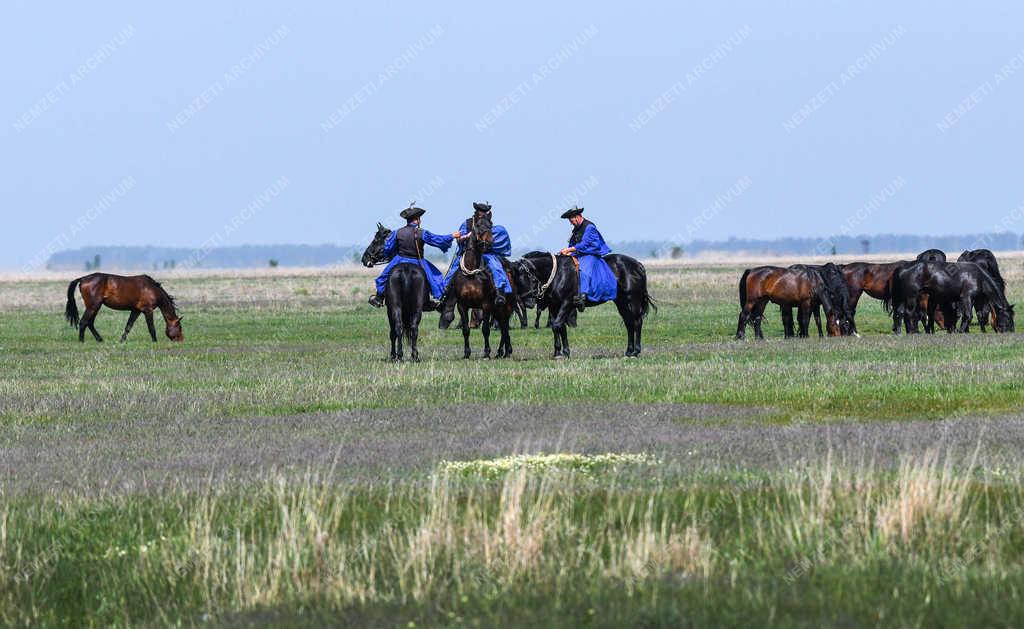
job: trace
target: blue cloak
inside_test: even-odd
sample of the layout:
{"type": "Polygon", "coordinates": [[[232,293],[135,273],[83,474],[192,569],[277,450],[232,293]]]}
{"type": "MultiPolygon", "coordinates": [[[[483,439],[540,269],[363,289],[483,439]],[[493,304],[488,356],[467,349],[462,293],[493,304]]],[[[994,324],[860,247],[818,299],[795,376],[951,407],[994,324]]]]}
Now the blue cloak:
{"type": "MultiPolygon", "coordinates": [[[[424,270],[432,296],[436,299],[440,298],[445,286],[445,281],[443,273],[426,259],[419,259],[399,256],[395,255],[396,249],[396,229],[385,242],[384,252],[385,256],[394,255],[375,282],[378,294],[383,294],[392,270],[399,264],[418,264],[424,270]]],[[[423,230],[422,235],[423,243],[437,248],[446,253],[453,240],[451,235],[439,235],[423,230]]]]}
{"type": "Polygon", "coordinates": [[[591,224],[586,227],[580,241],[574,245],[575,249],[574,256],[578,259],[580,266],[580,293],[586,294],[588,301],[598,303],[615,300],[617,296],[617,278],[602,257],[611,253],[611,249],[605,242],[602,236],[595,226],[591,224]]]}
{"type": "MultiPolygon", "coordinates": [[[[510,237],[506,229],[499,225],[494,225],[492,229],[493,243],[491,251],[483,256],[483,260],[490,272],[497,290],[504,294],[510,294],[512,289],[501,259],[511,255],[512,249],[510,237]]],[[[449,283],[459,269],[459,261],[464,252],[464,243],[459,241],[456,257],[443,280],[446,287],[449,283]]],[[[469,233],[468,219],[459,227],[459,233],[465,235],[469,233]]]]}

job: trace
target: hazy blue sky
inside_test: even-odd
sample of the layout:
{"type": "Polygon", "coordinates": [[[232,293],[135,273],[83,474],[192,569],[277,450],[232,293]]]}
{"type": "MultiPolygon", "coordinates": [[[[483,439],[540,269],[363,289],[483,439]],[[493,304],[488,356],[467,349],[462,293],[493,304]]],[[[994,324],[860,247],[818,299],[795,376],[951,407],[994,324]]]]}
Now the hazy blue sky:
{"type": "Polygon", "coordinates": [[[0,77],[3,223],[0,266],[20,269],[51,249],[103,244],[361,243],[377,219],[394,216],[414,197],[426,209],[426,228],[451,232],[477,199],[488,199],[517,244],[560,245],[569,230],[565,221],[544,219],[577,196],[608,239],[764,237],[869,232],[960,233],[1006,228],[1024,232],[1021,130],[1024,113],[1024,11],[1018,3],[870,3],[848,8],[837,3],[635,2],[608,9],[595,2],[423,3],[265,2],[141,3],[7,2],[0,32],[4,70],[0,77]]]}

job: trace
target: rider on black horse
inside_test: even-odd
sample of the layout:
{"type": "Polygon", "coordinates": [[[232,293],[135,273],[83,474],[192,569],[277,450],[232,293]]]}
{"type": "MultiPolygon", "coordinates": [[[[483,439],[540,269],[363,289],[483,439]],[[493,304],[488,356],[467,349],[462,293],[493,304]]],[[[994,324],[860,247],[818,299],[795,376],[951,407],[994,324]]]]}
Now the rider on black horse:
{"type": "Polygon", "coordinates": [[[575,257],[578,263],[579,279],[579,292],[576,298],[576,305],[581,312],[588,303],[592,305],[616,300],[618,288],[617,279],[603,257],[611,253],[611,249],[606,243],[595,225],[583,217],[583,208],[574,206],[560,216],[564,219],[568,219],[574,227],[568,242],[569,246],[561,250],[560,254],[575,257]]]}
{"type": "Polygon", "coordinates": [[[451,235],[436,235],[421,228],[421,217],[425,212],[424,208],[410,207],[401,212],[401,217],[407,220],[407,225],[393,232],[385,242],[384,255],[393,257],[376,281],[377,294],[369,299],[369,303],[377,308],[383,306],[385,289],[390,275],[395,266],[399,264],[418,264],[425,272],[433,299],[428,299],[424,306],[424,310],[437,310],[440,304],[435,300],[442,295],[444,284],[443,274],[431,263],[423,258],[423,244],[429,245],[446,252],[450,247],[453,239],[451,235]]]}

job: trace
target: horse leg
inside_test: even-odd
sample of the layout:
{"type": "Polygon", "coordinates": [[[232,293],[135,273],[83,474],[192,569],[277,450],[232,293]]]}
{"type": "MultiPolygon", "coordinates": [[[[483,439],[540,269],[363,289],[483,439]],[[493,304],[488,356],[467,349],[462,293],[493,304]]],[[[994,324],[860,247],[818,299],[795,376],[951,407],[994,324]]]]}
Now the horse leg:
{"type": "Polygon", "coordinates": [[[79,338],[80,342],[84,342],[84,336],[87,329],[91,329],[91,324],[92,320],[96,315],[98,308],[87,307],[79,322],[79,338]]]}
{"type": "Polygon", "coordinates": [[[768,302],[767,297],[754,303],[753,307],[751,309],[749,317],[753,325],[755,332],[755,337],[760,340],[764,340],[764,338],[762,327],[764,310],[768,302]]]}
{"type": "Polygon", "coordinates": [[[822,328],[821,324],[820,313],[820,305],[815,305],[812,309],[813,318],[814,318],[818,333],[820,338],[824,337],[822,328]]]}
{"type": "Polygon", "coordinates": [[[737,328],[736,339],[742,341],[745,337],[745,332],[747,324],[753,321],[752,316],[754,305],[751,301],[741,305],[741,312],[739,316],[737,328]]]}
{"type": "Polygon", "coordinates": [[[851,294],[849,299],[850,313],[850,322],[853,333],[857,333],[856,322],[855,324],[856,310],[857,306],[862,293],[857,291],[855,294],[851,294]]]}
{"type": "Polygon", "coordinates": [[[793,312],[792,307],[784,306],[780,309],[784,330],[784,338],[791,338],[795,336],[794,327],[793,312]]]}
{"type": "Polygon", "coordinates": [[[799,332],[798,334],[800,338],[809,338],[809,327],[812,309],[809,303],[800,303],[798,310],[798,316],[799,332]]]}
{"type": "Polygon", "coordinates": [[[84,341],[84,329],[87,328],[91,333],[97,342],[103,342],[103,339],[96,329],[95,326],[95,320],[101,305],[87,310],[81,321],[80,337],[80,341],[84,341]]]}
{"type": "Polygon", "coordinates": [[[464,359],[470,358],[471,354],[471,349],[469,341],[470,333],[469,323],[467,315],[467,308],[459,304],[458,308],[460,317],[460,328],[462,329],[464,340],[464,359]]]}
{"type": "Polygon", "coordinates": [[[964,333],[968,333],[973,314],[973,302],[970,296],[966,294],[966,296],[961,297],[960,305],[961,311],[961,319],[959,332],[964,333]]]}
{"type": "Polygon", "coordinates": [[[569,358],[570,354],[566,325],[566,320],[570,309],[575,307],[572,301],[566,301],[559,306],[557,312],[554,305],[551,306],[551,327],[554,338],[554,359],[569,358]]]}
{"type": "Polygon", "coordinates": [[[491,359],[491,348],[489,340],[491,325],[491,318],[489,315],[483,319],[480,324],[480,328],[484,339],[484,348],[483,359],[491,359]]]}
{"type": "Polygon", "coordinates": [[[157,335],[154,323],[154,317],[152,311],[144,311],[144,315],[146,320],[148,331],[150,335],[153,342],[157,342],[157,335]]]}
{"type": "Polygon", "coordinates": [[[520,325],[520,329],[527,329],[529,326],[529,319],[527,311],[525,306],[521,302],[517,300],[515,307],[515,313],[519,319],[520,325]]]}
{"type": "Polygon", "coordinates": [[[122,343],[126,341],[129,334],[132,328],[135,323],[141,312],[137,310],[133,310],[130,314],[129,318],[127,322],[126,327],[120,340],[122,343]]]}
{"type": "Polygon", "coordinates": [[[615,302],[620,315],[627,331],[627,346],[624,357],[633,357],[639,354],[637,350],[636,333],[636,319],[633,313],[632,305],[626,298],[615,302]]]}
{"type": "Polygon", "coordinates": [[[423,312],[418,310],[412,314],[406,326],[406,331],[410,347],[411,359],[414,363],[420,361],[418,350],[418,329],[423,312]]]}
{"type": "Polygon", "coordinates": [[[511,325],[511,313],[502,313],[506,316],[498,316],[496,319],[500,333],[500,337],[499,346],[497,354],[497,358],[506,358],[511,356],[511,347],[509,330],[511,325]]]}

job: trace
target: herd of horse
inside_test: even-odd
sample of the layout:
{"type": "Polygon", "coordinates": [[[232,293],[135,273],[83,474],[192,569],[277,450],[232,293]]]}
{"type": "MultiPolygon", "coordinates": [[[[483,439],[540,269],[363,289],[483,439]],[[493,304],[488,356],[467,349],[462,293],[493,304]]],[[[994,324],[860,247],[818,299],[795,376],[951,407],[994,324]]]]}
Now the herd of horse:
{"type": "MultiPolygon", "coordinates": [[[[509,358],[513,351],[510,328],[511,317],[517,313],[524,328],[527,309],[547,310],[553,335],[554,359],[568,358],[570,354],[568,328],[576,325],[579,267],[573,257],[538,251],[531,252],[518,259],[504,261],[514,293],[501,304],[494,283],[483,262],[483,255],[489,251],[493,241],[490,219],[478,216],[473,222],[458,269],[448,289],[456,300],[464,342],[464,359],[471,356],[470,336],[474,312],[478,312],[484,341],[483,357],[491,357],[490,332],[492,325],[496,325],[501,335],[496,358],[509,358]]],[[[400,263],[389,276],[385,293],[385,302],[389,323],[392,360],[399,361],[404,359],[403,339],[407,340],[412,360],[419,360],[418,331],[429,293],[427,277],[420,265],[400,263]]],[[[647,289],[647,273],[642,263],[626,255],[610,254],[604,258],[617,279],[618,293],[614,302],[627,330],[626,357],[636,357],[642,352],[643,323],[655,303],[647,289]]],[[[392,231],[378,223],[378,231],[360,259],[366,268],[386,263],[385,244],[392,231]]]]}
{"type": "MultiPolygon", "coordinates": [[[[994,255],[987,249],[966,251],[954,262],[948,262],[943,252],[932,248],[911,261],[754,267],[743,272],[739,285],[740,314],[735,338],[744,339],[747,325],[753,325],[756,337],[763,340],[762,322],[768,302],[780,305],[785,337],[809,337],[810,320],[813,315],[819,336],[824,336],[819,312],[824,311],[829,336],[858,336],[855,318],[858,304],[864,293],[880,301],[893,320],[892,333],[917,333],[922,322],[926,333],[933,333],[936,326],[949,332],[968,333],[974,314],[983,333],[989,325],[998,333],[1014,332],[1014,306],[1006,300],[1006,284],[994,255]],[[798,309],[798,328],[794,331],[793,308],[798,309]]],[[[504,262],[513,287],[513,296],[501,304],[493,281],[481,262],[492,241],[489,220],[475,223],[450,288],[456,300],[464,342],[464,358],[471,357],[470,331],[474,326],[474,313],[484,337],[484,358],[491,356],[490,329],[495,324],[501,334],[496,357],[510,357],[513,351],[510,328],[513,315],[527,328],[527,310],[537,308],[537,328],[543,311],[547,311],[554,342],[554,358],[567,358],[570,354],[568,328],[576,325],[579,268],[573,257],[538,251],[504,262]]],[[[153,315],[158,310],[165,320],[167,337],[173,341],[183,341],[182,318],[178,315],[173,297],[149,275],[126,277],[97,272],[74,280],[68,285],[65,318],[77,329],[82,342],[88,329],[97,341],[103,340],[93,324],[102,305],[131,313],[121,338],[124,342],[139,316],[144,316],[152,341],[158,340],[153,315]],[[86,312],[79,314],[74,289],[80,289],[86,312]]],[[[403,339],[408,340],[412,360],[418,360],[418,330],[430,290],[423,267],[415,264],[399,264],[389,278],[385,295],[391,340],[391,360],[404,359],[403,339]]],[[[636,357],[642,352],[643,322],[655,304],[647,288],[647,273],[642,263],[626,255],[610,254],[605,259],[618,281],[618,294],[614,302],[627,331],[626,357],[636,357]]],[[[361,258],[367,268],[389,261],[383,250],[391,230],[378,224],[378,232],[361,258]]]]}
{"type": "Polygon", "coordinates": [[[858,335],[855,319],[857,305],[863,293],[880,300],[893,320],[892,333],[917,333],[922,322],[926,333],[933,333],[936,326],[949,332],[968,333],[975,311],[982,333],[989,324],[998,333],[1014,332],[1014,307],[1006,300],[1006,286],[994,254],[988,249],[964,251],[955,262],[948,262],[944,253],[936,248],[920,253],[915,260],[884,263],[855,262],[846,264],[794,265],[789,267],[765,266],[748,269],[742,274],[739,285],[740,312],[736,335],[737,340],[745,338],[747,324],[752,325],[757,338],[763,339],[762,325],[764,309],[769,302],[780,305],[785,337],[809,337],[809,323],[812,315],[815,319],[819,336],[823,336],[819,312],[824,309],[829,336],[858,335]],[[792,309],[798,309],[798,330],[794,333],[792,309]]]}

